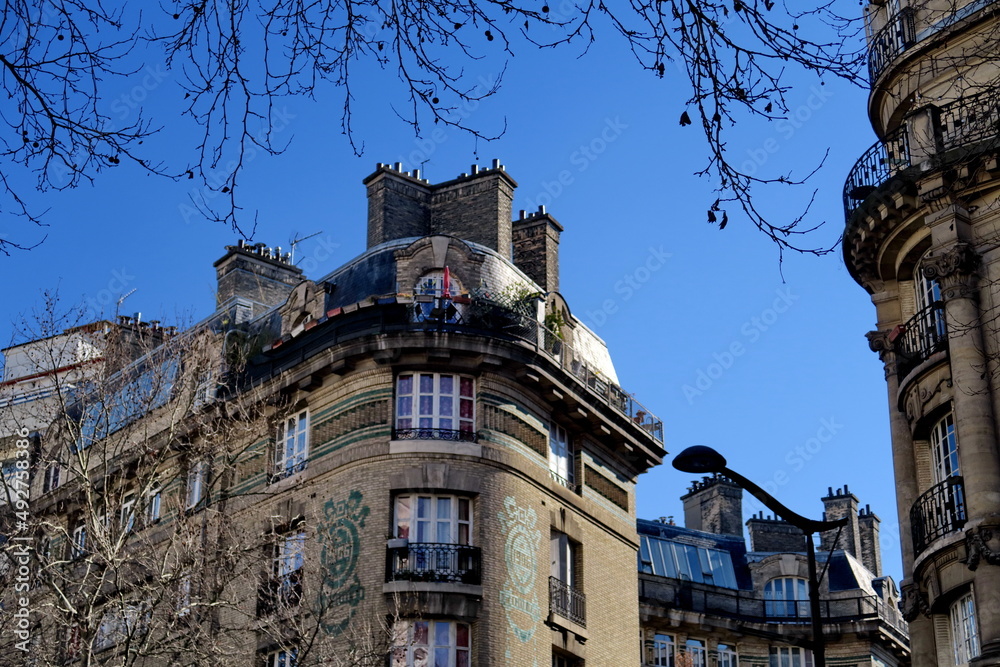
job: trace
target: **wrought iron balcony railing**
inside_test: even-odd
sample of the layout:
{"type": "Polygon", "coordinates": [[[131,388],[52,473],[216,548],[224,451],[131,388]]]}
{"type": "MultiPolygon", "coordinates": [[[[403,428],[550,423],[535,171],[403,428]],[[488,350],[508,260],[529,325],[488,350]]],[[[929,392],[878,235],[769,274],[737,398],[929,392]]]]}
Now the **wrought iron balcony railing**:
{"type": "Polygon", "coordinates": [[[910,510],[911,531],[915,553],[920,554],[935,540],[960,529],[965,525],[967,519],[964,495],[963,477],[953,476],[934,486],[919,497],[910,510]]]}
{"type": "Polygon", "coordinates": [[[442,440],[451,441],[470,442],[474,443],[478,441],[477,433],[473,431],[463,430],[431,428],[408,428],[404,429],[396,428],[392,430],[392,439],[397,440],[442,440]]]}
{"type": "MultiPolygon", "coordinates": [[[[745,623],[809,623],[809,602],[765,600],[759,592],[732,589],[706,584],[642,573],[639,578],[639,600],[657,600],[672,608],[730,618],[745,623]]],[[[876,621],[899,637],[906,638],[908,633],[907,625],[898,610],[874,594],[820,599],[821,618],[825,624],[876,621]]]]}
{"type": "Polygon", "coordinates": [[[960,151],[958,155],[950,153],[961,148],[969,154],[1000,145],[1000,96],[994,88],[952,101],[939,107],[931,105],[920,108],[904,120],[896,130],[886,135],[885,139],[872,145],[857,161],[846,179],[842,192],[847,221],[865,199],[891,178],[916,164],[931,159],[943,164],[966,156],[960,151]],[[914,146],[907,127],[910,121],[926,114],[927,145],[914,146]]]}
{"type": "Polygon", "coordinates": [[[411,543],[400,547],[387,547],[386,568],[386,581],[409,581],[459,583],[481,585],[481,548],[465,545],[434,543],[411,543]]]}
{"type": "Polygon", "coordinates": [[[581,626],[586,628],[586,601],[583,593],[556,577],[549,576],[549,596],[551,613],[556,614],[581,626]]]}
{"type": "Polygon", "coordinates": [[[915,36],[914,13],[912,8],[906,7],[893,16],[886,25],[873,36],[869,44],[868,55],[868,62],[869,81],[872,86],[878,78],[886,69],[891,62],[915,42],[915,36]]]}
{"type": "Polygon", "coordinates": [[[948,348],[948,341],[943,302],[935,302],[921,310],[901,327],[901,335],[895,340],[894,345],[897,356],[897,377],[902,379],[921,363],[937,352],[948,348]]]}
{"type": "Polygon", "coordinates": [[[909,140],[906,123],[887,136],[885,141],[874,144],[857,161],[849,174],[844,186],[843,195],[845,214],[848,219],[866,198],[893,175],[911,166],[909,140]]]}

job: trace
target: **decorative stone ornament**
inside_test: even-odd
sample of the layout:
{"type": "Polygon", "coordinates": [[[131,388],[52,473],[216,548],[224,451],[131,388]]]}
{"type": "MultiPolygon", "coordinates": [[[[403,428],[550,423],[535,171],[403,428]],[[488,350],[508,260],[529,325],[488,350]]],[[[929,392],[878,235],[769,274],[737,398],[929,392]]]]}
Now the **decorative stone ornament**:
{"type": "Polygon", "coordinates": [[[941,286],[943,299],[948,300],[954,298],[968,298],[975,297],[976,293],[977,272],[982,259],[970,243],[959,242],[942,252],[937,253],[925,259],[922,268],[922,272],[925,277],[932,280],[937,280],[941,286]]]}
{"type": "Polygon", "coordinates": [[[901,606],[904,619],[908,622],[913,621],[920,613],[926,617],[930,617],[930,607],[926,593],[919,590],[919,586],[914,582],[909,582],[902,585],[902,593],[901,606]]]}
{"type": "Polygon", "coordinates": [[[1000,527],[989,525],[980,525],[966,531],[966,556],[963,560],[970,570],[975,571],[982,560],[991,565],[1000,565],[1000,527]]]}

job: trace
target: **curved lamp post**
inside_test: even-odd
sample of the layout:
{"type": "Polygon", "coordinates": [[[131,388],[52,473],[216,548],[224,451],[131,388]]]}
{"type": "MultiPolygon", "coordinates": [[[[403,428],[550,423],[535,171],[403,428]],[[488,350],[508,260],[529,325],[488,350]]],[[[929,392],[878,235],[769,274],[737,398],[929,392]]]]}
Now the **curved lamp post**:
{"type": "Polygon", "coordinates": [[[819,599],[819,581],[817,574],[816,558],[813,537],[815,533],[845,526],[849,522],[847,517],[832,521],[820,521],[804,517],[786,507],[758,485],[727,467],[727,460],[712,448],[705,446],[692,446],[682,451],[674,458],[672,465],[680,471],[693,474],[718,473],[726,476],[759,500],[776,515],[804,532],[806,536],[810,604],[812,628],[812,648],[814,656],[814,667],[825,667],[825,643],[823,633],[819,599]]]}

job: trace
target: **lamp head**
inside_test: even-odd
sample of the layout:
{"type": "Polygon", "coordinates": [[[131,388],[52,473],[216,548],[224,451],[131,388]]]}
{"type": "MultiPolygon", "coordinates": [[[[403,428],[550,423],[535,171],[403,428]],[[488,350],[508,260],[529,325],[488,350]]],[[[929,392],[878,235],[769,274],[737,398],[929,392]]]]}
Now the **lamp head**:
{"type": "Polygon", "coordinates": [[[721,472],[726,469],[727,462],[725,458],[711,447],[705,446],[692,446],[685,449],[674,458],[672,462],[673,467],[683,472],[696,474],[721,472]]]}

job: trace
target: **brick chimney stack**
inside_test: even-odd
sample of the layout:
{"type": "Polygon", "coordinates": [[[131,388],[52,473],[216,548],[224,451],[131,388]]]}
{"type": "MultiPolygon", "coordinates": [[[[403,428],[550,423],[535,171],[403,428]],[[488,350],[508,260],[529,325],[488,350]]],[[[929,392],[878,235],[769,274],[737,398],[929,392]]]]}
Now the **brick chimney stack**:
{"type": "Polygon", "coordinates": [[[513,222],[512,236],[513,248],[513,262],[546,292],[559,292],[559,266],[558,255],[560,236],[563,229],[562,225],[546,212],[544,206],[540,206],[538,211],[528,214],[522,210],[519,219],[513,222]]]}
{"type": "Polygon", "coordinates": [[[262,242],[251,246],[241,239],[236,246],[227,246],[225,255],[213,264],[217,272],[217,309],[237,297],[254,303],[252,316],[257,316],[266,309],[284,303],[293,287],[303,280],[301,269],[291,264],[290,253],[282,253],[280,248],[267,248],[262,242]]]}
{"type": "Polygon", "coordinates": [[[742,489],[732,481],[721,475],[717,474],[710,477],[705,477],[700,481],[693,481],[686,495],[681,497],[684,508],[686,528],[718,534],[743,537],[742,510],[742,489]]]}
{"type": "Polygon", "coordinates": [[[857,558],[862,554],[860,539],[858,512],[858,498],[851,493],[846,483],[842,489],[828,488],[828,495],[822,499],[825,509],[824,513],[825,519],[831,521],[846,517],[850,521],[840,532],[840,537],[835,546],[834,541],[838,533],[837,529],[826,531],[821,534],[821,549],[828,551],[835,548],[841,549],[857,558]]]}
{"type": "Polygon", "coordinates": [[[880,519],[870,510],[870,506],[866,505],[859,513],[858,522],[860,541],[860,557],[863,564],[877,577],[882,576],[882,568],[879,535],[880,519]]]}
{"type": "Polygon", "coordinates": [[[769,553],[773,552],[800,553],[806,551],[806,537],[802,530],[783,520],[769,516],[765,517],[765,513],[761,512],[746,522],[750,539],[751,551],[769,553]]]}
{"type": "Polygon", "coordinates": [[[510,251],[512,222],[511,218],[513,194],[517,185],[497,159],[490,168],[482,169],[477,165],[472,166],[471,171],[452,180],[433,185],[421,177],[420,171],[403,172],[401,162],[392,166],[380,163],[374,173],[364,179],[368,194],[368,248],[393,239],[434,235],[449,235],[486,246],[507,257],[510,251]]]}

